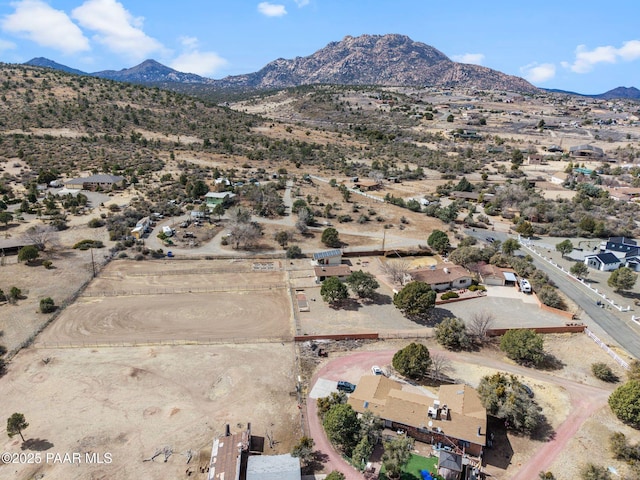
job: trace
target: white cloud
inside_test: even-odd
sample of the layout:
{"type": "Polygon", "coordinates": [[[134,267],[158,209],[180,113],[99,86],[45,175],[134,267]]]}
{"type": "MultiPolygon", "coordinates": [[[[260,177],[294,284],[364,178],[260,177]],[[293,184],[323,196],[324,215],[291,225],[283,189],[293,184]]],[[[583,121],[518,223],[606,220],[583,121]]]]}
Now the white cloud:
{"type": "Polygon", "coordinates": [[[16,44],[10,41],[0,39],[0,52],[3,51],[15,49],[18,48],[16,44]]]}
{"type": "Polygon", "coordinates": [[[144,19],[140,17],[133,17],[130,12],[125,9],[123,5],[115,0],[88,0],[72,11],[72,17],[78,21],[82,27],[97,32],[94,39],[114,52],[127,55],[132,58],[143,58],[156,51],[162,50],[163,46],[156,40],[146,35],[142,29],[144,19]]]}
{"type": "Polygon", "coordinates": [[[183,36],[179,38],[179,40],[183,47],[184,47],[188,49],[196,49],[199,43],[198,39],[195,37],[183,36]]]}
{"type": "Polygon", "coordinates": [[[203,76],[211,76],[220,68],[226,65],[227,61],[214,52],[202,52],[196,50],[183,53],[176,58],[170,63],[170,67],[181,72],[197,74],[203,76]]]}
{"type": "Polygon", "coordinates": [[[277,4],[273,4],[268,2],[262,2],[258,4],[258,11],[262,14],[269,17],[278,17],[283,16],[287,14],[287,12],[284,5],[277,4]]]}
{"type": "Polygon", "coordinates": [[[72,22],[65,12],[54,9],[46,3],[40,0],[23,0],[10,4],[15,8],[15,12],[4,17],[1,24],[4,31],[25,37],[41,46],[52,48],[67,54],[90,50],[89,40],[83,34],[80,28],[72,22]]]}
{"type": "Polygon", "coordinates": [[[589,73],[598,63],[603,63],[616,64],[619,60],[630,61],[640,58],[640,40],[633,40],[623,43],[622,47],[618,48],[611,46],[600,46],[588,51],[586,45],[578,45],[575,54],[575,59],[573,63],[566,62],[562,62],[563,67],[571,69],[574,73],[589,73]]]}
{"type": "Polygon", "coordinates": [[[183,48],[183,52],[177,57],[169,63],[170,67],[181,72],[197,74],[203,76],[211,76],[220,68],[228,64],[227,60],[221,57],[216,52],[202,52],[198,50],[199,41],[196,37],[185,36],[178,38],[183,48]]]}
{"type": "Polygon", "coordinates": [[[556,73],[556,68],[554,64],[548,63],[543,64],[531,63],[531,64],[521,67],[520,70],[523,75],[525,79],[533,83],[542,83],[547,81],[555,77],[556,73]]]}
{"type": "Polygon", "coordinates": [[[631,61],[640,58],[640,40],[633,40],[631,41],[625,42],[618,52],[622,59],[627,61],[631,61]]]}
{"type": "Polygon", "coordinates": [[[462,63],[471,64],[482,65],[483,60],[484,62],[485,55],[480,53],[466,53],[461,55],[455,55],[452,57],[454,61],[462,63]]]}

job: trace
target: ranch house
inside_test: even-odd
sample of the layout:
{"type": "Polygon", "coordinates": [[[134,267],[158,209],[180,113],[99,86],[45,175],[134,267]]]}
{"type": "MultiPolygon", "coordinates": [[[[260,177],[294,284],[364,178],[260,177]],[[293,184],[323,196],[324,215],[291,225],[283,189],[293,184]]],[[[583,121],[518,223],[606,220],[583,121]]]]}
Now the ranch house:
{"type": "Polygon", "coordinates": [[[476,390],[467,385],[461,384],[440,386],[437,400],[425,395],[402,390],[402,384],[382,375],[366,375],[360,378],[355,390],[349,397],[348,402],[356,412],[361,414],[369,410],[381,418],[386,428],[402,431],[419,441],[438,446],[445,450],[476,459],[480,457],[486,444],[487,430],[487,415],[476,390]]]}

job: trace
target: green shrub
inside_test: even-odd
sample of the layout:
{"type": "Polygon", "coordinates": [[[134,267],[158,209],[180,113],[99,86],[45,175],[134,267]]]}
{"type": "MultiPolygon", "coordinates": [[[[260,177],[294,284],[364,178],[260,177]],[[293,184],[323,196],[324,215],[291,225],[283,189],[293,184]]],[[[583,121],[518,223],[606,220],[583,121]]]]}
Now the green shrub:
{"type": "Polygon", "coordinates": [[[597,363],[592,363],[591,368],[592,372],[595,377],[606,382],[616,382],[618,379],[610,367],[604,363],[599,362],[597,363]]]}
{"type": "Polygon", "coordinates": [[[42,263],[43,266],[47,269],[53,268],[52,267],[52,261],[50,260],[44,260],[42,263]]]}
{"type": "Polygon", "coordinates": [[[289,246],[286,252],[286,257],[292,259],[296,258],[300,258],[303,256],[302,251],[300,247],[296,245],[289,246]]]}
{"type": "Polygon", "coordinates": [[[104,226],[106,222],[100,218],[92,218],[88,223],[88,227],[91,228],[98,228],[104,226]]]}
{"type": "Polygon", "coordinates": [[[478,291],[486,291],[486,287],[483,285],[472,285],[468,287],[468,290],[473,292],[478,291]]]}
{"type": "Polygon", "coordinates": [[[54,301],[51,297],[47,297],[40,300],[40,309],[41,313],[52,313],[56,308],[54,301]]]}
{"type": "Polygon", "coordinates": [[[103,248],[104,246],[103,242],[99,240],[85,239],[83,239],[75,244],[73,247],[74,249],[87,250],[91,248],[103,248]]]}
{"type": "Polygon", "coordinates": [[[455,292],[452,291],[444,293],[441,297],[441,300],[446,300],[455,298],[459,298],[459,295],[455,292]]]}

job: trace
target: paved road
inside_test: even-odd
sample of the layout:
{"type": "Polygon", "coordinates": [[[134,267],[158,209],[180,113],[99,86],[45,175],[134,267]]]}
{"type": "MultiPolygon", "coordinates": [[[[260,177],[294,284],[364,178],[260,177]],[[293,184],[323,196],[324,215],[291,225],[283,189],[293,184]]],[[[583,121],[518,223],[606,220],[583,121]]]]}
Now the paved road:
{"type": "MultiPolygon", "coordinates": [[[[640,359],[640,338],[635,330],[630,327],[625,321],[619,318],[609,310],[599,307],[594,299],[594,294],[571,277],[549,264],[545,261],[537,258],[533,255],[535,266],[546,273],[549,277],[558,287],[563,292],[582,308],[586,315],[601,328],[614,340],[624,348],[630,355],[640,359]]],[[[588,326],[588,319],[586,322],[588,326]]]]}
{"type": "MultiPolygon", "coordinates": [[[[623,320],[609,310],[601,308],[596,304],[595,295],[584,286],[557,268],[533,254],[533,262],[536,267],[547,274],[560,290],[579,306],[583,310],[585,315],[581,315],[581,319],[587,326],[596,325],[631,355],[640,360],[640,337],[636,331],[623,320]]],[[[490,236],[501,241],[514,237],[507,234],[499,232],[478,231],[466,230],[467,234],[483,240],[490,236]]],[[[531,254],[527,249],[522,249],[520,253],[531,254]]]]}

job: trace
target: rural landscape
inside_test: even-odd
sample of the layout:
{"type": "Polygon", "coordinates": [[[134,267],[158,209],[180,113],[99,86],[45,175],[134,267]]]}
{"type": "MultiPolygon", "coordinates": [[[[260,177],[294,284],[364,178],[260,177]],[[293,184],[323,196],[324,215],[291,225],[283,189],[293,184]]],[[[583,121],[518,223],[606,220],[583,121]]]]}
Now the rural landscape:
{"type": "Polygon", "coordinates": [[[216,80],[187,78],[152,60],[122,72],[75,73],[46,58],[22,64],[0,64],[0,382],[2,451],[0,477],[22,479],[378,479],[632,479],[640,477],[640,247],[640,100],[630,88],[589,96],[540,89],[521,78],[450,60],[437,50],[401,35],[365,35],[334,42],[309,57],[275,61],[259,72],[216,80]]]}

